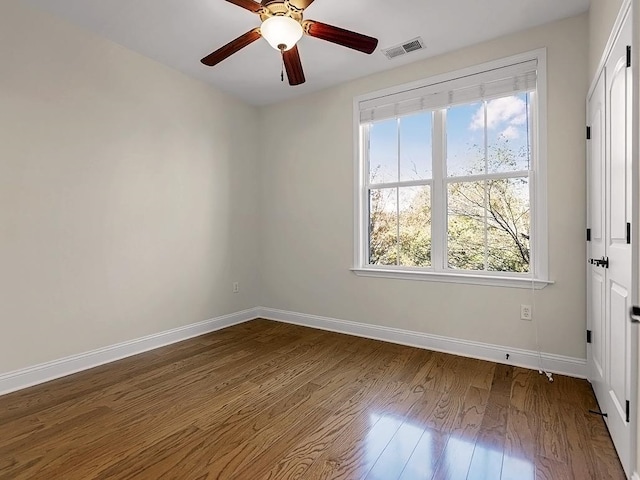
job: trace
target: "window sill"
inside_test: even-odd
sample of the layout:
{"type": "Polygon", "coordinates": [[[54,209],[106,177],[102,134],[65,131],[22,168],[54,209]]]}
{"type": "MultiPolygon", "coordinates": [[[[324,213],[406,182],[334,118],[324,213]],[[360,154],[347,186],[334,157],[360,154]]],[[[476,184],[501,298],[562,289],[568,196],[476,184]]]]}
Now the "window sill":
{"type": "Polygon", "coordinates": [[[549,280],[533,279],[525,277],[514,277],[491,275],[485,275],[465,273],[452,273],[420,271],[373,268],[351,268],[352,272],[359,276],[410,280],[429,281],[436,282],[479,285],[512,288],[534,289],[539,290],[555,282],[549,280]]]}

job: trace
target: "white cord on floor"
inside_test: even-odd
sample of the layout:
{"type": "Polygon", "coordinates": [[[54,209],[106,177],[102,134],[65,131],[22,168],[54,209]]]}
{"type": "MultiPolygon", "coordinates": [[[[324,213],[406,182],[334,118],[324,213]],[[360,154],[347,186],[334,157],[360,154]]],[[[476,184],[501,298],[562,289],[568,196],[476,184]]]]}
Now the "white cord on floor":
{"type": "MultiPolygon", "coordinates": [[[[536,345],[538,356],[539,370],[539,374],[545,374],[549,382],[553,382],[553,378],[552,373],[545,370],[543,366],[543,362],[539,338],[539,333],[538,322],[537,317],[533,320],[534,322],[535,333],[536,339],[536,345]]],[[[532,307],[531,305],[532,317],[533,317],[535,310],[535,281],[532,277],[532,284],[531,297],[532,307]]]]}

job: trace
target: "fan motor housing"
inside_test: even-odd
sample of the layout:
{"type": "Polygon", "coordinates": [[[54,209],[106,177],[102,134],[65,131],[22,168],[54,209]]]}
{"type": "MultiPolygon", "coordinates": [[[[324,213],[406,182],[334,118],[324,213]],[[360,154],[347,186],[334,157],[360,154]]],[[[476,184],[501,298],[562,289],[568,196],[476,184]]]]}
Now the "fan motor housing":
{"type": "Polygon", "coordinates": [[[262,0],[261,5],[268,11],[266,12],[260,13],[261,20],[263,21],[272,16],[289,16],[297,21],[301,22],[303,17],[302,11],[291,5],[290,5],[288,1],[278,0],[262,0]]]}

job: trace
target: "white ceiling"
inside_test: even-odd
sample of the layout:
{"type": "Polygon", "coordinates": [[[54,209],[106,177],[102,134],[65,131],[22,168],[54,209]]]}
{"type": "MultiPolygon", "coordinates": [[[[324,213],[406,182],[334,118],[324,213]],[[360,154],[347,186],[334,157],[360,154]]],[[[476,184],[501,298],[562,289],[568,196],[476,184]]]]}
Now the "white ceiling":
{"type": "Polygon", "coordinates": [[[305,37],[298,43],[306,78],[306,84],[294,87],[280,81],[281,61],[280,54],[261,39],[214,67],[206,67],[200,63],[200,59],[238,36],[259,25],[259,16],[223,0],[23,0],[24,2],[57,15],[137,52],[213,85],[254,105],[266,105],[326,88],[354,78],[361,77],[527,28],[588,11],[590,0],[316,0],[305,12],[305,17],[359,32],[379,39],[379,49],[370,56],[310,37],[305,37]],[[426,43],[426,50],[412,53],[389,61],[379,50],[401,43],[420,35],[426,43]]]}

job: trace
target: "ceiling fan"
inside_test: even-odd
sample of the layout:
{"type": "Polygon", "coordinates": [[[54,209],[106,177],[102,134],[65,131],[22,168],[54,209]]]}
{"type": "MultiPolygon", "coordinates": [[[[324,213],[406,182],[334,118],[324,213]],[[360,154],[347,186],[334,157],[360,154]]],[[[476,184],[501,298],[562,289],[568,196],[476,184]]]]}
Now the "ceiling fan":
{"type": "Polygon", "coordinates": [[[303,12],[315,0],[263,0],[259,3],[253,0],[225,0],[259,15],[262,22],[261,26],[251,30],[225,45],[202,59],[202,63],[208,66],[214,66],[263,36],[272,47],[282,52],[283,62],[290,85],[299,85],[305,82],[305,78],[298,50],[296,44],[304,34],[350,48],[370,55],[376,48],[379,41],[375,38],[312,20],[303,20],[303,12]]]}

